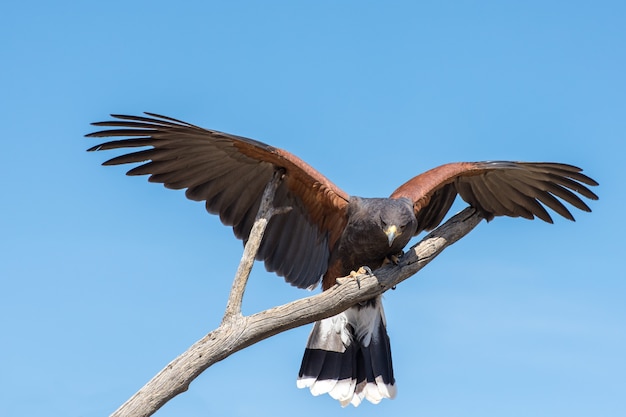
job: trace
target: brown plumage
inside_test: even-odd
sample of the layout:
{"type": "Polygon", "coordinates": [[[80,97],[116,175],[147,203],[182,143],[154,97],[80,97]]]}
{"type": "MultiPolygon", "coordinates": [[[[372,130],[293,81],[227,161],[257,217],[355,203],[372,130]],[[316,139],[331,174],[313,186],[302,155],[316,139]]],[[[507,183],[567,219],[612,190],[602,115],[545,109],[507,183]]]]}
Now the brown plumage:
{"type": "MultiPolygon", "coordinates": [[[[162,183],[171,189],[186,189],[187,198],[205,203],[208,212],[219,215],[223,223],[233,227],[236,237],[245,241],[248,237],[259,205],[262,192],[276,169],[284,170],[284,178],[274,198],[275,207],[290,206],[293,210],[271,218],[256,258],[264,261],[267,269],[285,277],[285,281],[302,288],[312,288],[322,280],[323,290],[332,287],[336,279],[362,266],[379,267],[388,256],[398,254],[413,236],[440,224],[458,194],[490,221],[495,216],[535,218],[553,222],[545,206],[569,220],[574,219],[562,201],[584,211],[591,211],[578,195],[594,200],[598,197],[586,187],[598,184],[574,166],[556,163],[531,163],[500,161],[452,163],[432,169],[411,179],[394,191],[389,198],[367,198],[351,197],[306,163],[288,152],[251,139],[205,129],[168,117],[147,113],[147,117],[115,115],[113,121],[94,123],[95,126],[113,128],[86,135],[90,137],[124,137],[92,147],[90,151],[140,147],[144,149],[109,159],[104,165],[142,163],[129,171],[127,175],[150,175],[149,181],[162,183]]],[[[316,394],[327,392],[342,402],[358,405],[364,397],[375,403],[384,397],[392,397],[395,389],[389,346],[380,299],[375,299],[316,325],[310,339],[300,373],[299,385],[309,387],[316,394]]]]}

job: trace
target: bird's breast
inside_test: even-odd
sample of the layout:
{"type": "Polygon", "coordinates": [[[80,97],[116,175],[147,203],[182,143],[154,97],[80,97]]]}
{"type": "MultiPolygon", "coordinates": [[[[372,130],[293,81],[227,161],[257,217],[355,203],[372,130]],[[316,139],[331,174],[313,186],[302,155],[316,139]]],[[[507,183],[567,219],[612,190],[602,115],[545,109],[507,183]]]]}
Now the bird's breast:
{"type": "Polygon", "coordinates": [[[390,255],[400,252],[402,248],[397,248],[396,242],[390,247],[387,237],[379,227],[370,227],[366,224],[349,224],[346,228],[335,252],[333,258],[341,263],[343,267],[341,273],[346,275],[362,266],[369,266],[372,270],[381,266],[385,258],[390,255]]]}

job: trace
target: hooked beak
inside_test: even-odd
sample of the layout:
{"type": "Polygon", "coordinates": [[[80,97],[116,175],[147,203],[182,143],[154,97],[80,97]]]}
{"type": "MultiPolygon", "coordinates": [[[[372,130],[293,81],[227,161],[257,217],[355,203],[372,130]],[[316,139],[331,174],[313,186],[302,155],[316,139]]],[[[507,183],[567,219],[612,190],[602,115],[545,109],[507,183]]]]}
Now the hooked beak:
{"type": "Polygon", "coordinates": [[[397,226],[393,225],[389,225],[386,229],[383,230],[388,239],[389,247],[391,247],[395,239],[399,234],[398,231],[397,226]]]}

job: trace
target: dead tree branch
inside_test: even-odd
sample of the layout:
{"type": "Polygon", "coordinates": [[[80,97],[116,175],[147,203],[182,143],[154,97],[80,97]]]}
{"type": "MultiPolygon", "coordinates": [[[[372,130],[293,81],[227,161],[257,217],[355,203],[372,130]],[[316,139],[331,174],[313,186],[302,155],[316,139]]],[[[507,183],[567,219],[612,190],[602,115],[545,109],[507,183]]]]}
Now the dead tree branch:
{"type": "MultiPolygon", "coordinates": [[[[363,275],[359,277],[359,284],[354,280],[348,280],[320,294],[305,298],[248,316],[241,316],[241,303],[246,283],[266,225],[272,214],[271,202],[281,176],[276,174],[264,192],[264,202],[260,208],[230,295],[225,315],[221,325],[194,344],[185,352],[170,363],[116,411],[110,417],[148,417],[175,396],[187,390],[191,382],[210,366],[238,351],[281,332],[338,314],[356,303],[369,299],[382,293],[413,275],[426,265],[447,247],[469,233],[482,219],[474,209],[467,208],[450,219],[409,250],[400,260],[399,265],[389,265],[375,271],[375,275],[363,275]]],[[[285,211],[278,207],[278,212],[285,211]]]]}
{"type": "Polygon", "coordinates": [[[263,192],[259,209],[248,240],[244,248],[244,252],[235,276],[227,304],[223,321],[224,322],[235,319],[237,316],[241,316],[241,307],[247,281],[251,272],[255,258],[260,246],[267,224],[273,215],[282,213],[291,209],[290,207],[274,208],[272,203],[275,193],[282,179],[283,173],[281,170],[277,170],[263,192]]]}

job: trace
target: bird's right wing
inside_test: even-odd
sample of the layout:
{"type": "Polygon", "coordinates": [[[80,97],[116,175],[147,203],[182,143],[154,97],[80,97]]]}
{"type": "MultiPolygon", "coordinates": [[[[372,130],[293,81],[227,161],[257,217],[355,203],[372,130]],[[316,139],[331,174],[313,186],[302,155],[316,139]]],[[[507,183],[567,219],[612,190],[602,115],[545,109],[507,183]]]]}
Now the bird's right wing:
{"type": "Polygon", "coordinates": [[[291,207],[290,211],[273,217],[267,227],[257,258],[265,261],[267,269],[282,276],[293,285],[303,288],[315,286],[327,269],[330,249],[345,226],[348,195],[305,162],[285,151],[254,140],[202,128],[168,117],[147,113],[147,116],[133,116],[113,115],[116,120],[94,123],[95,126],[113,128],[86,135],[90,137],[125,137],[92,147],[88,151],[150,147],[107,160],[103,165],[115,165],[131,163],[143,163],[128,171],[128,175],[150,175],[149,181],[161,183],[172,189],[186,189],[186,195],[190,200],[204,201],[208,212],[219,215],[224,224],[232,226],[236,236],[244,241],[248,239],[260,202],[263,191],[277,169],[284,170],[284,177],[274,199],[274,207],[291,207]]]}

